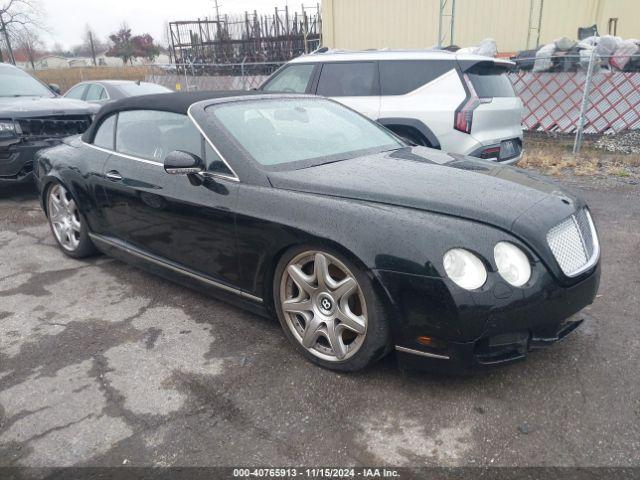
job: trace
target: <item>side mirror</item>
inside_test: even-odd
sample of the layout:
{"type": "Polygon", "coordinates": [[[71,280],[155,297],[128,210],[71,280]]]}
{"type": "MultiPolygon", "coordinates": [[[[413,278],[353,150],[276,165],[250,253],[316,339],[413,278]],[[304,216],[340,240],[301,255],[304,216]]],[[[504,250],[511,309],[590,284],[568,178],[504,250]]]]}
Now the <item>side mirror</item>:
{"type": "Polygon", "coordinates": [[[168,174],[179,175],[185,175],[199,173],[203,172],[203,162],[201,158],[191,153],[179,150],[169,152],[164,161],[164,169],[168,174]]]}
{"type": "Polygon", "coordinates": [[[61,90],[58,84],[52,83],[48,85],[48,86],[50,90],[59,95],[61,94],[61,90]]]}

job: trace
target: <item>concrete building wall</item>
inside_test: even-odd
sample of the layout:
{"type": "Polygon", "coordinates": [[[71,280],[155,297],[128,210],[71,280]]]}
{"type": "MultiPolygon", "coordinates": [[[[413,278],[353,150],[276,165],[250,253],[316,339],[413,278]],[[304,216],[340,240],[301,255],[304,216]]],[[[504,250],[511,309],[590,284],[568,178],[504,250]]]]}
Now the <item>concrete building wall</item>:
{"type": "MultiPolygon", "coordinates": [[[[322,0],[323,26],[323,45],[335,48],[356,49],[379,48],[427,48],[437,44],[439,0],[322,0]]],[[[472,45],[487,37],[495,38],[500,52],[511,52],[527,48],[529,17],[532,1],[534,8],[534,25],[537,25],[537,13],[541,0],[456,0],[454,43],[460,46],[472,45]]],[[[640,38],[640,0],[544,0],[539,44],[547,43],[561,36],[576,38],[578,27],[597,23],[600,35],[607,34],[607,25],[609,17],[619,17],[617,35],[627,38],[640,38]]],[[[531,32],[529,47],[534,48],[537,32],[531,32]]],[[[450,44],[448,31],[443,44],[450,44]]]]}

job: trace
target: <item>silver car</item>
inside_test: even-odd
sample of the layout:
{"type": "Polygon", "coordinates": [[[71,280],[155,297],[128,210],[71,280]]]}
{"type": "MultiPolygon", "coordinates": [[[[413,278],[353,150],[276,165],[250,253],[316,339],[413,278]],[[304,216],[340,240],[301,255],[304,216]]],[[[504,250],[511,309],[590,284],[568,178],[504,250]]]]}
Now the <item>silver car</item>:
{"type": "Polygon", "coordinates": [[[522,156],[522,102],[515,94],[507,73],[515,64],[506,60],[467,54],[463,55],[439,50],[403,51],[382,50],[358,52],[323,52],[298,57],[273,74],[260,88],[266,92],[286,92],[309,93],[330,97],[374,119],[411,143],[509,164],[516,163],[522,156]]]}
{"type": "Polygon", "coordinates": [[[161,93],[169,93],[173,91],[161,85],[147,82],[124,80],[97,80],[95,81],[87,81],[76,84],[64,94],[64,98],[69,98],[81,100],[92,103],[103,104],[109,101],[134,96],[161,93]]]}

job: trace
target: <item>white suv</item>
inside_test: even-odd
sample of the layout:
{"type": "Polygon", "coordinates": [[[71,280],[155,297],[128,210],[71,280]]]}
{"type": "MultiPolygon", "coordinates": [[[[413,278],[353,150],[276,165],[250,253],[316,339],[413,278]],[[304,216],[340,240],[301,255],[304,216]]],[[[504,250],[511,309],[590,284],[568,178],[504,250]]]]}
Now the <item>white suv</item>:
{"type": "Polygon", "coordinates": [[[265,81],[260,90],[267,92],[291,92],[316,94],[332,98],[372,118],[412,143],[461,154],[512,164],[522,157],[522,103],[515,93],[506,73],[514,64],[510,61],[474,55],[463,55],[439,50],[407,51],[382,50],[357,52],[320,52],[296,58],[281,68],[265,81]]]}

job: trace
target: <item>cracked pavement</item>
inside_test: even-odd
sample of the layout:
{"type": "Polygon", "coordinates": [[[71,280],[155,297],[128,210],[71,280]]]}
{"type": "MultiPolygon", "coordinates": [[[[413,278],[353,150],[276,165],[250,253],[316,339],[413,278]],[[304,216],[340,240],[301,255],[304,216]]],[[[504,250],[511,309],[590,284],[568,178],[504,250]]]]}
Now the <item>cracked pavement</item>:
{"type": "Polygon", "coordinates": [[[317,466],[400,465],[636,466],[640,464],[640,312],[640,188],[620,181],[565,180],[588,199],[599,229],[603,251],[602,283],[598,299],[580,315],[588,321],[561,344],[531,354],[527,361],[475,377],[459,378],[398,371],[392,355],[364,372],[346,375],[329,372],[304,361],[285,340],[276,321],[264,319],[101,255],[82,262],[65,257],[56,247],[32,188],[0,190],[0,466],[197,466],[302,465],[317,466]]]}

